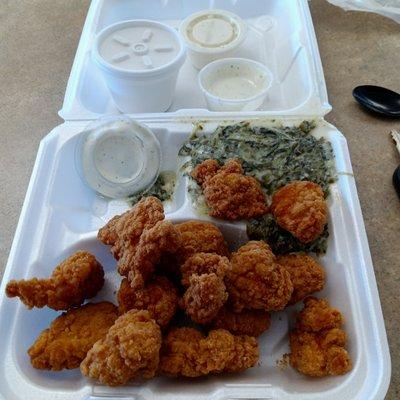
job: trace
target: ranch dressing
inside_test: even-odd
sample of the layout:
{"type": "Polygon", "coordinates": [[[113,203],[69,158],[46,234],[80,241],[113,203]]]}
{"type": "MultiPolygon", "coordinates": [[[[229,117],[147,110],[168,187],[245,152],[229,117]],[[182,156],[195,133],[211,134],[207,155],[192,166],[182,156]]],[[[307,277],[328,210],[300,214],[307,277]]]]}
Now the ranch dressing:
{"type": "Polygon", "coordinates": [[[148,128],[125,117],[114,119],[98,124],[85,132],[80,147],[80,159],[82,171],[87,184],[102,195],[113,198],[124,198],[146,189],[154,183],[158,175],[161,158],[161,153],[159,143],[155,136],[148,128]]]}
{"type": "Polygon", "coordinates": [[[251,98],[263,92],[267,84],[267,79],[265,75],[256,70],[243,65],[231,65],[227,66],[223,66],[212,73],[204,84],[209,93],[219,98],[233,100],[241,100],[251,98]]]}

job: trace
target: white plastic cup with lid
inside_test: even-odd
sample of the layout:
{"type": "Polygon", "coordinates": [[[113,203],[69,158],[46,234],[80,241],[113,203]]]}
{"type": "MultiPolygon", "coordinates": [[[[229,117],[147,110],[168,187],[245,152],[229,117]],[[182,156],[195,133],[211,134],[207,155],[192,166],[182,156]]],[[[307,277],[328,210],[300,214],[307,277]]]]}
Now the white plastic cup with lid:
{"type": "Polygon", "coordinates": [[[244,21],[237,15],[228,11],[216,9],[212,10],[208,9],[189,15],[180,25],[179,30],[186,44],[189,58],[195,68],[200,69],[212,61],[223,58],[234,56],[236,51],[245,39],[247,34],[247,27],[244,21]]]}
{"type": "Polygon", "coordinates": [[[178,32],[170,26],[152,20],[130,20],[111,25],[105,28],[97,34],[92,51],[92,59],[101,71],[117,108],[124,113],[162,112],[167,110],[172,102],[179,71],[185,60],[186,52],[184,43],[178,32]]]}
{"type": "Polygon", "coordinates": [[[158,176],[162,159],[160,143],[152,131],[146,126],[124,115],[107,116],[91,122],[81,134],[75,148],[75,163],[78,173],[83,181],[96,192],[105,197],[121,199],[142,192],[153,185],[158,176]]]}

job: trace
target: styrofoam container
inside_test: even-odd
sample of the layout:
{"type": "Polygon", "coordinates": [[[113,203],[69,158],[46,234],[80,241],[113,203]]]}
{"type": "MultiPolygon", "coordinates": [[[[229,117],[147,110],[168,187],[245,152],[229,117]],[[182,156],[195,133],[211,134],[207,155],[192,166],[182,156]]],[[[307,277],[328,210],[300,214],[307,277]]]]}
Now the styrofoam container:
{"type": "Polygon", "coordinates": [[[185,41],[188,51],[188,56],[195,68],[200,69],[210,62],[216,60],[233,56],[238,48],[243,42],[247,33],[247,27],[244,21],[238,16],[225,10],[212,10],[206,9],[187,16],[180,26],[179,30],[185,41]]]}
{"type": "MultiPolygon", "coordinates": [[[[32,368],[26,351],[37,336],[59,313],[46,308],[29,310],[16,299],[9,299],[4,296],[5,284],[11,279],[47,276],[56,264],[73,252],[81,249],[92,252],[105,267],[106,285],[92,301],[105,300],[114,301],[120,278],[116,271],[116,263],[107,247],[97,240],[97,230],[115,215],[130,208],[125,202],[101,198],[84,184],[71,165],[74,149],[87,122],[69,122],[58,127],[42,141],[11,251],[1,288],[0,307],[0,351],[2,355],[0,362],[0,397],[8,400],[31,399],[51,400],[55,398],[66,400],[134,399],[147,400],[208,400],[249,399],[312,400],[383,399],[390,379],[390,360],[377,288],[346,142],[336,128],[320,119],[314,133],[318,137],[324,137],[332,143],[338,179],[331,187],[331,194],[328,199],[330,236],[326,255],[320,259],[326,270],[326,287],[317,296],[327,297],[332,305],[343,312],[348,340],[348,348],[354,367],[347,375],[314,379],[303,376],[291,368],[280,370],[275,363],[289,350],[288,331],[294,320],[295,307],[273,314],[271,328],[259,338],[260,352],[260,364],[243,373],[215,375],[200,379],[176,379],[159,377],[145,382],[133,382],[125,387],[109,388],[83,377],[78,369],[59,372],[38,371],[32,368]]],[[[187,122],[152,122],[148,125],[160,142],[163,153],[162,170],[173,170],[178,168],[177,152],[190,133],[192,124],[187,122]]],[[[176,222],[192,219],[212,220],[207,215],[195,213],[187,189],[188,179],[179,177],[173,200],[165,205],[166,218],[176,222]]],[[[244,222],[231,223],[214,219],[233,250],[247,240],[244,222]]],[[[257,125],[297,124],[302,120],[289,118],[272,121],[252,120],[257,125]]],[[[217,120],[203,124],[205,134],[211,133],[217,125],[226,121],[217,120]]]]}
{"type": "Polygon", "coordinates": [[[273,81],[273,76],[269,69],[264,65],[249,59],[233,58],[226,58],[209,63],[199,73],[198,81],[207,102],[208,109],[214,111],[250,111],[257,110],[265,100],[273,81]]]}
{"type": "Polygon", "coordinates": [[[184,44],[180,36],[175,29],[156,21],[146,20],[131,20],[116,23],[103,29],[95,38],[92,52],[94,61],[101,71],[115,103],[118,109],[124,113],[158,112],[167,110],[170,106],[172,101],[179,71],[184,62],[186,53],[184,44]]]}
{"type": "MultiPolygon", "coordinates": [[[[384,398],[390,379],[390,357],[376,282],[346,141],[337,129],[322,119],[330,109],[317,46],[307,0],[93,0],[86,20],[68,84],[61,115],[66,121],[43,139],[41,143],[0,289],[0,398],[10,400],[99,400],[103,399],[144,400],[216,400],[245,399],[316,400],[376,400],[384,398]],[[40,332],[59,314],[47,308],[29,310],[17,300],[5,298],[5,285],[11,279],[48,276],[56,264],[73,252],[81,249],[92,252],[105,267],[106,285],[94,300],[115,300],[115,292],[120,279],[115,270],[116,264],[108,249],[96,239],[97,230],[111,218],[129,208],[125,202],[101,197],[84,184],[73,164],[76,145],[88,122],[104,115],[119,113],[106,86],[101,72],[91,59],[90,52],[96,34],[109,25],[131,19],[157,19],[175,29],[191,13],[212,8],[228,10],[244,20],[249,30],[238,57],[253,59],[266,65],[275,77],[269,96],[258,111],[209,112],[197,81],[198,72],[187,59],[180,73],[173,102],[167,113],[137,113],[130,116],[151,128],[159,141],[162,152],[161,170],[176,170],[178,166],[177,151],[195,126],[202,126],[204,134],[209,134],[220,124],[229,124],[246,120],[257,125],[296,124],[305,119],[316,118],[317,124],[314,134],[330,141],[333,147],[338,179],[332,186],[329,198],[329,235],[328,251],[320,260],[326,270],[326,287],[318,296],[327,297],[332,305],[343,312],[353,368],[347,375],[314,379],[303,376],[289,367],[284,370],[277,368],[276,361],[289,351],[288,331],[294,320],[295,307],[273,314],[271,328],[260,337],[260,364],[243,373],[229,375],[223,374],[197,379],[179,379],[159,378],[116,388],[109,388],[83,377],[78,369],[59,372],[40,371],[32,368],[26,351],[40,332]]],[[[165,204],[166,217],[175,222],[196,218],[210,220],[209,216],[196,214],[187,193],[188,180],[179,176],[172,201],[165,204]]],[[[247,240],[244,224],[212,220],[219,225],[231,247],[236,247],[247,240]]]]}

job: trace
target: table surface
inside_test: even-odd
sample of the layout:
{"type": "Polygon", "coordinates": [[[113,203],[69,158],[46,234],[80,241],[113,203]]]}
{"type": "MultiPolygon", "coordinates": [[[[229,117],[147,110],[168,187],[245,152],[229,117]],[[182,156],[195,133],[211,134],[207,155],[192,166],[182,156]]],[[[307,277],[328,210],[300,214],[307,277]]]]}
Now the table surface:
{"type": "MultiPolygon", "coordinates": [[[[397,331],[400,321],[399,304],[399,283],[400,251],[396,237],[400,230],[400,204],[391,182],[392,173],[399,163],[400,158],[389,136],[390,130],[399,126],[395,121],[373,117],[362,111],[352,98],[352,89],[359,84],[375,84],[389,87],[400,92],[400,83],[398,76],[400,57],[399,25],[388,19],[374,14],[355,12],[345,12],[323,0],[311,0],[310,5],[316,31],[330,100],[334,110],[325,118],[337,127],[347,138],[374,265],[392,357],[392,379],[387,399],[400,399],[400,336],[397,331]]],[[[1,161],[0,180],[0,279],[5,266],[40,140],[54,127],[63,122],[56,113],[61,107],[66,85],[89,3],[89,0],[4,0],[0,8],[0,118],[1,136],[0,157],[1,161]]]]}

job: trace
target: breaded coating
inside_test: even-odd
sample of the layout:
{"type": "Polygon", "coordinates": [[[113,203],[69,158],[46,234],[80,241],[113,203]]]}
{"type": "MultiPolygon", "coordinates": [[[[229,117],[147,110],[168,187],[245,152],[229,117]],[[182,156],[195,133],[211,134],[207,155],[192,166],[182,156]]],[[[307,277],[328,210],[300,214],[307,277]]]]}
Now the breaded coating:
{"type": "Polygon", "coordinates": [[[191,220],[175,225],[178,230],[181,234],[182,241],[181,246],[177,253],[179,265],[192,255],[196,253],[214,253],[223,256],[229,256],[228,248],[220,229],[211,223],[207,222],[192,220],[191,220]]]}
{"type": "Polygon", "coordinates": [[[192,275],[189,279],[189,285],[182,299],[182,306],[185,310],[187,315],[193,320],[191,321],[201,324],[206,324],[212,321],[226,301],[228,297],[225,285],[222,279],[214,273],[208,273],[210,274],[192,275]]]}
{"type": "Polygon", "coordinates": [[[294,289],[289,304],[293,304],[303,299],[307,296],[315,292],[323,289],[325,282],[325,273],[323,267],[315,260],[310,256],[306,254],[291,254],[287,255],[276,256],[278,263],[286,268],[289,273],[294,289]]]}
{"type": "Polygon", "coordinates": [[[154,271],[155,267],[160,261],[163,254],[173,254],[178,250],[181,244],[181,236],[179,232],[170,221],[159,221],[153,227],[144,229],[139,241],[133,253],[124,252],[123,256],[120,260],[118,268],[118,272],[122,275],[127,277],[133,289],[143,288],[146,281],[150,278],[154,271]]]}
{"type": "Polygon", "coordinates": [[[84,358],[95,342],[104,337],[109,329],[114,323],[118,316],[117,307],[111,303],[107,302],[85,304],[81,307],[69,310],[53,320],[49,328],[44,330],[29,349],[28,353],[31,359],[32,367],[39,369],[56,370],[78,368],[81,362],[84,358]]]}
{"type": "Polygon", "coordinates": [[[132,288],[127,278],[124,278],[121,283],[117,296],[120,314],[125,313],[131,309],[144,310],[149,311],[150,317],[154,319],[162,328],[166,327],[174,315],[177,308],[179,299],[177,290],[173,284],[166,277],[158,276],[146,284],[145,288],[136,290],[132,288]]]}
{"type": "Polygon", "coordinates": [[[241,372],[253,366],[257,363],[259,356],[258,344],[255,338],[247,336],[235,336],[225,330],[221,329],[210,331],[207,337],[195,329],[191,328],[173,328],[164,340],[161,353],[160,368],[161,373],[171,376],[176,376],[197,377],[211,373],[232,372],[241,372]]]}
{"type": "Polygon", "coordinates": [[[104,283],[104,272],[101,265],[92,254],[84,251],[80,251],[69,257],[58,265],[54,270],[50,278],[46,279],[33,278],[29,280],[13,280],[8,283],[6,287],[6,293],[8,297],[19,297],[22,302],[30,309],[34,307],[40,308],[47,306],[55,310],[66,310],[72,307],[81,305],[84,300],[95,296],[97,292],[101,289],[104,283]]]}
{"type": "Polygon", "coordinates": [[[240,313],[236,313],[227,306],[221,308],[219,312],[211,324],[212,329],[224,329],[235,335],[245,335],[257,337],[259,336],[270,327],[270,314],[261,310],[244,310],[240,313]]]}
{"type": "Polygon", "coordinates": [[[142,199],[130,210],[121,215],[118,215],[113,218],[102,228],[98,231],[98,238],[103,244],[112,245],[111,251],[117,260],[121,258],[124,252],[133,253],[142,233],[145,228],[150,228],[160,221],[164,220],[164,212],[162,202],[154,197],[150,196],[142,199]]]}
{"type": "Polygon", "coordinates": [[[159,353],[162,340],[160,327],[156,323],[150,316],[149,312],[145,310],[130,310],[117,319],[104,338],[97,341],[89,351],[86,357],[81,364],[80,368],[83,375],[96,379],[106,385],[113,386],[122,385],[135,378],[142,377],[147,379],[154,377],[157,371],[159,362],[159,353]]]}
{"type": "Polygon", "coordinates": [[[231,303],[235,312],[240,312],[244,309],[252,309],[268,311],[278,311],[283,309],[288,302],[292,294],[293,288],[289,273],[286,269],[277,263],[275,257],[266,243],[261,241],[250,241],[236,252],[232,254],[231,263],[231,267],[227,272],[225,280],[231,303]]]}
{"type": "Polygon", "coordinates": [[[353,367],[348,353],[345,348],[346,344],[346,333],[340,328],[343,319],[339,311],[330,307],[326,300],[320,300],[313,298],[307,298],[305,302],[305,307],[299,314],[297,320],[296,329],[290,333],[290,345],[291,349],[290,360],[291,365],[301,373],[307,375],[317,377],[321,377],[329,375],[341,375],[346,373],[353,367]],[[323,315],[321,320],[318,315],[320,311],[323,315]]]}
{"type": "Polygon", "coordinates": [[[311,242],[321,235],[327,222],[327,206],[322,188],[317,183],[306,181],[295,181],[286,185],[275,192],[272,198],[271,211],[275,218],[277,223],[284,229],[288,231],[303,243],[307,243],[311,242]]]}
{"type": "MultiPolygon", "coordinates": [[[[209,179],[216,175],[217,173],[221,168],[218,162],[214,159],[206,159],[206,160],[196,166],[193,170],[191,174],[192,178],[200,185],[202,185],[209,179]]],[[[240,169],[239,173],[243,173],[242,169],[241,171],[240,169]]]]}
{"type": "Polygon", "coordinates": [[[339,328],[343,323],[343,317],[339,310],[331,307],[326,299],[320,299],[313,297],[307,297],[304,301],[304,309],[300,312],[298,316],[296,328],[303,331],[316,332],[326,329],[339,328]]]}
{"type": "Polygon", "coordinates": [[[230,159],[220,169],[216,169],[216,160],[206,160],[194,168],[191,175],[202,187],[206,202],[211,209],[210,215],[217,218],[229,220],[235,220],[255,218],[268,212],[265,195],[259,182],[253,177],[244,175],[243,170],[239,161],[234,159],[230,159]]]}
{"type": "Polygon", "coordinates": [[[194,274],[200,275],[207,273],[214,273],[221,278],[224,278],[226,271],[230,268],[230,264],[228,258],[214,253],[195,253],[185,261],[185,263],[180,267],[182,278],[181,282],[183,286],[187,287],[189,284],[189,278],[194,274]]]}

